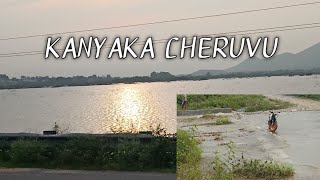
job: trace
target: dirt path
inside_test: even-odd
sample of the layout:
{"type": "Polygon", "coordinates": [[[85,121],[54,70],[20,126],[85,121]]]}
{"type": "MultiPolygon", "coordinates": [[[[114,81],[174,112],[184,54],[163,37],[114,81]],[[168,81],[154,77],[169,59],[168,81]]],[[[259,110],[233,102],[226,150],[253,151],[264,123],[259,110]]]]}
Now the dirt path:
{"type": "Polygon", "coordinates": [[[314,100],[301,98],[292,96],[280,95],[265,95],[268,97],[272,99],[276,99],[286,101],[294,104],[297,106],[288,109],[288,110],[293,111],[320,111],[320,101],[316,101],[314,100]]]}

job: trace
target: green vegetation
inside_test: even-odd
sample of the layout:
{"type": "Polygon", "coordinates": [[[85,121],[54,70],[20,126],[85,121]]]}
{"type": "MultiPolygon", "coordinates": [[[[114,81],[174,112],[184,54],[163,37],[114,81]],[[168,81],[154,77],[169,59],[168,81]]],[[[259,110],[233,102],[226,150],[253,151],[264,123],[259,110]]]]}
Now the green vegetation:
{"type": "Polygon", "coordinates": [[[302,98],[315,100],[320,101],[320,94],[304,94],[306,95],[304,95],[296,94],[291,96],[294,96],[302,98]]]}
{"type": "Polygon", "coordinates": [[[232,123],[228,117],[229,116],[218,116],[218,117],[214,123],[214,125],[224,125],[231,124],[232,123]]]}
{"type": "Polygon", "coordinates": [[[291,165],[282,163],[278,163],[273,161],[263,160],[247,160],[242,158],[238,159],[236,158],[234,148],[235,150],[234,144],[231,142],[227,144],[228,150],[226,154],[222,155],[218,152],[215,153],[213,164],[213,168],[214,172],[213,179],[216,180],[223,180],[232,179],[235,177],[241,177],[245,179],[258,179],[256,178],[265,179],[275,179],[289,177],[294,174],[294,169],[291,165]]]}
{"type": "MultiPolygon", "coordinates": [[[[293,104],[279,100],[270,99],[262,95],[187,95],[188,100],[188,104],[187,109],[193,110],[198,109],[222,108],[232,108],[233,110],[237,110],[242,109],[247,112],[264,111],[269,110],[284,109],[293,106],[293,104]]],[[[181,110],[182,95],[178,95],[177,100],[177,110],[181,110]]]]}
{"type": "Polygon", "coordinates": [[[56,122],[55,122],[53,128],[52,129],[54,132],[55,130],[57,134],[64,134],[69,133],[69,128],[68,127],[64,127],[62,130],[62,127],[56,122]]]}
{"type": "Polygon", "coordinates": [[[194,124],[194,126],[199,126],[214,125],[223,125],[232,124],[232,123],[229,118],[228,116],[224,116],[220,115],[222,116],[210,115],[210,114],[208,115],[204,115],[200,118],[203,119],[211,120],[214,122],[210,122],[204,123],[194,124]]]}
{"type": "Polygon", "coordinates": [[[240,166],[236,168],[234,173],[243,177],[255,178],[259,178],[272,179],[293,176],[294,172],[294,170],[293,166],[288,164],[282,163],[278,163],[273,161],[255,160],[245,160],[241,162],[240,166]]]}
{"type": "Polygon", "coordinates": [[[213,114],[205,114],[200,117],[203,119],[208,119],[209,120],[214,119],[220,116],[213,114]]]}
{"type": "Polygon", "coordinates": [[[164,171],[175,172],[176,168],[176,143],[175,138],[159,137],[155,137],[150,139],[126,138],[110,139],[112,138],[97,138],[87,136],[89,137],[81,137],[63,140],[40,140],[24,139],[9,141],[11,140],[0,140],[0,167],[28,167],[33,168],[68,169],[102,170],[128,170],[151,171],[164,171]]]}
{"type": "Polygon", "coordinates": [[[182,130],[177,130],[177,180],[199,180],[203,179],[218,180],[228,180],[236,178],[243,179],[273,179],[286,178],[294,175],[294,168],[290,164],[280,163],[273,161],[256,159],[250,160],[243,158],[236,158],[235,146],[234,146],[233,142],[226,144],[228,148],[225,154],[220,154],[220,152],[215,152],[215,156],[212,163],[213,171],[211,172],[202,172],[200,165],[201,155],[202,151],[198,146],[200,142],[194,139],[194,132],[189,132],[182,130]]]}
{"type": "Polygon", "coordinates": [[[231,122],[228,116],[221,115],[209,114],[205,114],[200,117],[196,117],[184,118],[178,119],[178,121],[183,122],[190,122],[198,120],[203,120],[214,121],[212,122],[198,124],[195,126],[204,125],[221,125],[232,124],[232,120],[231,122]]]}
{"type": "Polygon", "coordinates": [[[200,180],[202,176],[200,165],[201,155],[202,151],[198,146],[199,142],[193,137],[193,132],[189,132],[181,130],[178,130],[177,133],[177,179],[180,180],[200,180]]]}

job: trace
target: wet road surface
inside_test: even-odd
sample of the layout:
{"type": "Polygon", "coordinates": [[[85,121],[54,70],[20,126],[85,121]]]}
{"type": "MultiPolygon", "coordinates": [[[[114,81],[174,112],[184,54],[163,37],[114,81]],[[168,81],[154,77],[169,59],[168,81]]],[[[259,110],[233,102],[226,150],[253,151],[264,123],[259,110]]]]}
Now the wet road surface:
{"type": "MultiPolygon", "coordinates": [[[[278,122],[279,126],[276,134],[270,133],[267,128],[268,112],[246,113],[234,113],[228,114],[233,124],[217,126],[198,126],[196,132],[197,136],[201,141],[201,147],[203,150],[203,168],[209,170],[210,170],[215,151],[226,152],[226,148],[225,144],[231,141],[235,143],[237,155],[239,157],[243,156],[249,159],[263,159],[289,163],[294,166],[296,174],[293,179],[320,179],[320,158],[319,154],[320,146],[320,111],[301,111],[289,112],[281,112],[278,118],[278,122]]],[[[188,129],[188,123],[178,123],[179,127],[183,126],[183,129],[188,129]]],[[[201,124],[201,120],[192,123],[201,124]]]]}
{"type": "MultiPolygon", "coordinates": [[[[267,131],[265,127],[261,127],[260,137],[266,136],[265,143],[264,143],[266,147],[271,150],[271,154],[274,159],[291,163],[295,166],[297,175],[303,174],[303,176],[318,176],[320,179],[320,158],[319,154],[320,146],[320,112],[314,111],[302,111],[298,112],[283,112],[279,114],[278,121],[279,126],[276,134],[272,134],[267,131]],[[264,133],[269,133],[269,137],[267,134],[264,133]]],[[[258,130],[262,123],[266,123],[265,114],[255,114],[257,115],[248,116],[248,120],[252,121],[256,126],[258,130]]]]}

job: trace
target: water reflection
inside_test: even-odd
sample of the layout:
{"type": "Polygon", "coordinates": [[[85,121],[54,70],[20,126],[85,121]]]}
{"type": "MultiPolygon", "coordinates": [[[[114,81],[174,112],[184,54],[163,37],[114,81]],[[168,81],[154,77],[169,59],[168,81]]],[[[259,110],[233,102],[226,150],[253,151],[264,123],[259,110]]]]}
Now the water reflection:
{"type": "Polygon", "coordinates": [[[121,89],[115,96],[115,98],[113,102],[114,107],[117,115],[115,116],[111,130],[114,132],[140,132],[141,120],[146,119],[145,115],[147,114],[143,113],[143,107],[147,106],[151,106],[150,102],[145,99],[146,96],[142,96],[141,89],[134,87],[128,87],[121,89]],[[143,103],[147,103],[145,104],[143,106],[143,103]]]}
{"type": "Polygon", "coordinates": [[[197,81],[162,83],[148,83],[127,85],[123,84],[104,86],[76,87],[47,88],[35,89],[7,90],[0,90],[0,132],[40,132],[52,128],[54,122],[58,122],[63,128],[67,127],[71,132],[102,133],[131,130],[136,131],[146,131],[159,125],[166,128],[169,133],[176,133],[176,93],[240,93],[253,93],[273,94],[277,93],[281,94],[317,93],[320,88],[320,75],[312,76],[278,77],[263,78],[237,79],[224,80],[220,79],[204,81],[197,81]]]}
{"type": "Polygon", "coordinates": [[[120,85],[104,86],[76,87],[46,88],[37,89],[3,90],[0,91],[0,112],[1,116],[0,123],[0,132],[33,132],[40,133],[44,130],[50,130],[56,121],[63,129],[67,129],[72,133],[99,133],[122,132],[132,132],[147,131],[155,128],[159,125],[167,129],[170,134],[176,132],[176,125],[175,92],[169,90],[161,84],[118,84],[120,85]]]}

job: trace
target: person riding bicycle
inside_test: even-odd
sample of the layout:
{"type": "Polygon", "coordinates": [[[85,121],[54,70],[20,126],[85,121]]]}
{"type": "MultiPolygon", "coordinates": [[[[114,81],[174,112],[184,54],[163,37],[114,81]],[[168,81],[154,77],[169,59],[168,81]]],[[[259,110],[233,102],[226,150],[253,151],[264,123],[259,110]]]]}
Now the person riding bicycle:
{"type": "Polygon", "coordinates": [[[273,125],[276,121],[276,117],[277,113],[276,115],[273,111],[269,112],[271,113],[269,116],[269,120],[270,124],[272,124],[273,125]]]}

